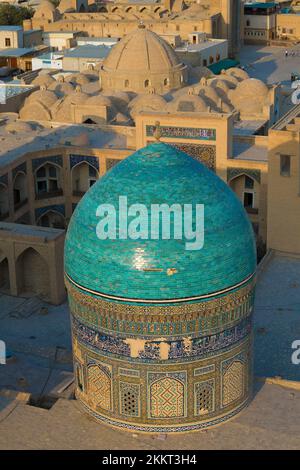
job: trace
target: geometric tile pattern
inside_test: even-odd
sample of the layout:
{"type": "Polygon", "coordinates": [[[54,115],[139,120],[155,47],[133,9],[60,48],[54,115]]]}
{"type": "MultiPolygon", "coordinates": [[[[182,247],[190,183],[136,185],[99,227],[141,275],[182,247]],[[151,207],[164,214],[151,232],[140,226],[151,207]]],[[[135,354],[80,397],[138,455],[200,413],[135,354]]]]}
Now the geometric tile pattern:
{"type": "Polygon", "coordinates": [[[153,383],[150,388],[150,415],[154,418],[168,418],[175,417],[179,418],[184,416],[184,384],[178,380],[171,377],[164,377],[153,383]]]}
{"type": "Polygon", "coordinates": [[[140,386],[136,384],[132,384],[125,382],[120,382],[120,409],[121,415],[136,417],[140,416],[140,386]]]}
{"type": "Polygon", "coordinates": [[[234,360],[223,375],[223,380],[222,401],[224,407],[239,399],[243,396],[244,392],[245,374],[245,366],[240,360],[234,360]]]}
{"type": "Polygon", "coordinates": [[[216,147],[213,145],[188,144],[182,143],[178,144],[168,143],[173,146],[174,146],[180,150],[185,152],[196,160],[202,163],[215,172],[216,166],[216,147]]]}
{"type": "Polygon", "coordinates": [[[110,170],[112,168],[120,162],[120,160],[118,159],[106,158],[106,171],[110,170]]]}
{"type": "Polygon", "coordinates": [[[194,384],[195,414],[196,416],[209,414],[214,411],[215,405],[214,400],[215,402],[215,383],[214,379],[206,381],[197,383],[194,384]]]}
{"type": "Polygon", "coordinates": [[[111,379],[105,371],[100,369],[98,365],[93,364],[88,367],[88,390],[89,396],[96,407],[100,407],[106,410],[111,410],[111,379]]]}

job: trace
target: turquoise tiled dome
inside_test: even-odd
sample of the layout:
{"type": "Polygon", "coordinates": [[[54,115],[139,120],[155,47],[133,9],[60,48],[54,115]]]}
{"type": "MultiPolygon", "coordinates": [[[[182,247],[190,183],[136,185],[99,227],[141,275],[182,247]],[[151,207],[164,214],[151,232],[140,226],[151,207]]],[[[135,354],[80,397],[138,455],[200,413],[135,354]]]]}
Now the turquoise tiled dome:
{"type": "Polygon", "coordinates": [[[85,290],[119,299],[164,301],[213,295],[239,284],[254,273],[256,265],[255,243],[252,228],[247,216],[239,200],[227,185],[217,176],[200,163],[173,147],[159,142],[150,145],[136,152],[121,162],[106,174],[87,192],[78,205],[70,221],[65,244],[65,271],[70,280],[85,290]],[[162,204],[204,204],[205,208],[204,247],[199,250],[185,250],[186,240],[163,239],[153,240],[111,239],[99,240],[96,234],[96,227],[100,219],[96,215],[96,210],[99,205],[105,203],[111,204],[118,210],[119,196],[127,196],[129,205],[139,203],[148,206],[155,203],[162,204]]]}

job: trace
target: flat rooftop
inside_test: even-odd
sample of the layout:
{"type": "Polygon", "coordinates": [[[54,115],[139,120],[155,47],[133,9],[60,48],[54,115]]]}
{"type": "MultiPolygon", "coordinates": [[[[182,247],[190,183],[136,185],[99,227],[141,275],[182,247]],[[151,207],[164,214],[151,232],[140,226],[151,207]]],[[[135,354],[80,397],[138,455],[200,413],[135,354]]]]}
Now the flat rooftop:
{"type": "Polygon", "coordinates": [[[92,42],[90,43],[97,42],[101,42],[104,44],[109,44],[118,42],[121,39],[118,37],[98,37],[82,36],[78,36],[76,39],[77,42],[92,42]]]}
{"type": "Polygon", "coordinates": [[[67,303],[58,306],[51,306],[36,298],[13,297],[1,294],[0,326],[1,336],[14,358],[1,368],[0,381],[0,449],[150,449],[214,449],[299,449],[300,435],[300,365],[291,365],[291,342],[299,337],[300,329],[300,259],[277,254],[267,258],[267,263],[261,266],[258,275],[254,314],[254,370],[256,378],[254,382],[254,396],[250,406],[234,419],[220,426],[202,431],[176,435],[158,434],[149,435],[133,432],[126,432],[95,422],[80,410],[78,402],[72,399],[73,384],[70,323],[67,303]],[[6,390],[21,392],[38,397],[44,395],[51,396],[57,400],[49,410],[29,405],[25,399],[15,397],[6,390]],[[271,383],[267,378],[276,376],[297,381],[294,388],[271,383]]]}
{"type": "Polygon", "coordinates": [[[255,161],[266,162],[268,161],[268,150],[267,146],[260,145],[256,145],[252,143],[236,141],[234,139],[233,144],[233,158],[236,159],[255,161]]]}
{"type": "Polygon", "coordinates": [[[46,241],[49,240],[53,240],[61,236],[65,232],[63,230],[52,228],[43,227],[12,223],[0,222],[0,237],[4,235],[8,235],[10,237],[19,238],[28,237],[41,239],[46,241]]]}
{"type": "Polygon", "coordinates": [[[36,59],[41,60],[57,60],[62,59],[64,55],[64,51],[57,51],[53,52],[48,52],[40,55],[36,57],[36,59]]]}
{"type": "Polygon", "coordinates": [[[126,136],[97,127],[86,125],[62,125],[52,128],[42,127],[34,123],[31,133],[19,131],[15,134],[10,133],[5,130],[5,117],[0,114],[0,118],[4,119],[4,122],[0,123],[0,169],[17,159],[26,153],[58,147],[77,145],[74,140],[82,133],[88,133],[89,148],[112,148],[125,149],[127,146],[126,136]]]}
{"type": "Polygon", "coordinates": [[[254,134],[265,125],[266,125],[268,121],[264,120],[252,120],[242,119],[244,120],[235,121],[234,124],[233,134],[235,135],[242,136],[249,136],[254,134]]]}
{"type": "Polygon", "coordinates": [[[221,44],[225,44],[229,42],[225,39],[206,39],[205,41],[201,42],[198,44],[186,44],[182,46],[179,46],[175,48],[175,52],[200,52],[211,47],[216,46],[220,46],[221,44]]]}

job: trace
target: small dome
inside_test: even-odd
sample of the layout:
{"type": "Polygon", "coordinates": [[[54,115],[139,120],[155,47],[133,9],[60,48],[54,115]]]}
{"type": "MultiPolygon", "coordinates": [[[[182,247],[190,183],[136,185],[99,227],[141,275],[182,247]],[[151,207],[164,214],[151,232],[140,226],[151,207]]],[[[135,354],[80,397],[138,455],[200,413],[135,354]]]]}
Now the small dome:
{"type": "Polygon", "coordinates": [[[249,78],[249,79],[244,80],[237,85],[236,92],[238,93],[242,96],[251,96],[254,98],[262,97],[266,97],[267,96],[269,91],[268,88],[265,83],[258,79],[253,78],[249,78]]]}
{"type": "Polygon", "coordinates": [[[112,100],[108,97],[101,94],[93,96],[92,96],[87,99],[87,105],[91,105],[95,106],[99,105],[100,106],[112,106],[112,100]]]}
{"type": "MultiPolygon", "coordinates": [[[[122,161],[108,172],[86,193],[77,206],[69,224],[65,245],[65,271],[68,278],[79,288],[90,293],[128,301],[143,301],[152,300],[158,303],[170,299],[178,299],[191,300],[200,296],[215,295],[248,279],[256,270],[256,254],[254,236],[249,219],[238,198],[222,180],[203,165],[174,147],[158,142],[141,149],[122,161]],[[198,250],[185,250],[186,239],[163,239],[160,230],[159,239],[103,239],[97,237],[96,228],[100,219],[95,216],[99,203],[110,204],[116,209],[117,234],[119,232],[118,219],[119,197],[124,194],[125,187],[128,206],[138,203],[144,205],[150,213],[153,202],[170,206],[174,204],[205,204],[204,246],[198,250]]],[[[171,233],[174,233],[174,219],[171,223],[171,233]]]]}
{"type": "Polygon", "coordinates": [[[41,72],[32,82],[32,85],[40,86],[50,86],[51,84],[56,82],[56,81],[50,74],[46,73],[42,74],[41,72]]]}
{"type": "Polygon", "coordinates": [[[240,80],[244,80],[249,78],[249,77],[248,73],[240,68],[236,67],[232,67],[232,68],[227,69],[226,74],[231,75],[229,76],[233,76],[236,78],[240,80]]]}
{"type": "Polygon", "coordinates": [[[137,95],[133,93],[119,92],[117,92],[108,91],[102,93],[103,96],[107,96],[112,102],[114,105],[120,112],[124,112],[125,109],[127,109],[129,102],[137,95]]]}
{"type": "Polygon", "coordinates": [[[55,110],[52,110],[54,115],[53,120],[60,122],[73,122],[73,117],[71,107],[72,104],[85,104],[89,96],[81,91],[75,91],[70,94],[65,96],[57,105],[55,110]]]}
{"type": "Polygon", "coordinates": [[[168,112],[207,112],[208,108],[208,104],[203,97],[193,94],[185,94],[177,97],[167,104],[166,108],[168,112]]]}
{"type": "Polygon", "coordinates": [[[220,99],[220,95],[217,92],[215,88],[209,85],[205,85],[207,86],[200,87],[198,90],[199,96],[204,97],[206,100],[206,102],[211,102],[212,105],[216,105],[217,106],[220,99]]]}
{"type": "Polygon", "coordinates": [[[258,117],[263,115],[263,108],[268,102],[269,91],[267,86],[261,81],[257,79],[252,78],[241,81],[235,89],[229,91],[228,95],[232,104],[237,111],[239,111],[242,119],[246,119],[252,116],[258,117]]]}
{"type": "Polygon", "coordinates": [[[239,81],[234,75],[232,75],[228,74],[226,70],[222,70],[220,75],[217,77],[221,80],[225,80],[229,85],[230,83],[231,88],[233,88],[238,85],[239,81]]]}
{"type": "MultiPolygon", "coordinates": [[[[92,107],[93,106],[97,107],[104,106],[107,108],[107,120],[110,121],[116,116],[117,112],[117,110],[114,105],[112,101],[109,97],[100,94],[98,95],[92,96],[87,99],[86,104],[92,107]]],[[[100,123],[99,118],[95,120],[95,116],[93,115],[92,108],[91,109],[91,119],[95,121],[96,122],[100,123]]],[[[102,121],[103,123],[103,118],[102,121]]]]}
{"type": "Polygon", "coordinates": [[[59,96],[67,95],[74,92],[74,88],[72,84],[60,81],[55,82],[51,84],[47,89],[54,92],[59,96]]]}
{"type": "Polygon", "coordinates": [[[220,90],[224,93],[227,94],[231,88],[228,82],[225,81],[227,80],[223,80],[216,78],[214,79],[212,79],[209,83],[212,87],[216,88],[216,89],[219,94],[220,90]]]}
{"type": "Polygon", "coordinates": [[[29,121],[51,121],[53,116],[49,108],[39,101],[35,101],[32,103],[30,103],[26,105],[21,108],[19,115],[22,120],[29,121]]]}
{"type": "Polygon", "coordinates": [[[80,85],[84,85],[90,83],[91,81],[91,80],[88,75],[78,73],[76,74],[72,74],[66,77],[65,76],[65,81],[80,85]]]}
{"type": "Polygon", "coordinates": [[[25,105],[31,104],[37,101],[41,102],[42,104],[48,108],[50,108],[58,99],[57,95],[53,92],[53,91],[42,89],[36,91],[29,95],[25,102],[25,105]]]}
{"type": "Polygon", "coordinates": [[[147,94],[139,95],[132,100],[129,104],[128,109],[129,107],[131,117],[134,118],[138,114],[143,111],[150,111],[148,112],[157,111],[164,111],[167,103],[163,97],[157,94],[153,93],[149,93],[147,94]]]}

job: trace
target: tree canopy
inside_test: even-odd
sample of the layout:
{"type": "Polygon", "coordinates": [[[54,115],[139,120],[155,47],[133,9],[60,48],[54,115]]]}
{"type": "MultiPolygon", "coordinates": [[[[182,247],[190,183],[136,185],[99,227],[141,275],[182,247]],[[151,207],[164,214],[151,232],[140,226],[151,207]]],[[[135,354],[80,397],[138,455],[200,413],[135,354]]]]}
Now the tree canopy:
{"type": "Polygon", "coordinates": [[[32,18],[34,12],[32,8],[7,4],[0,4],[0,25],[22,25],[23,20],[32,18]]]}

